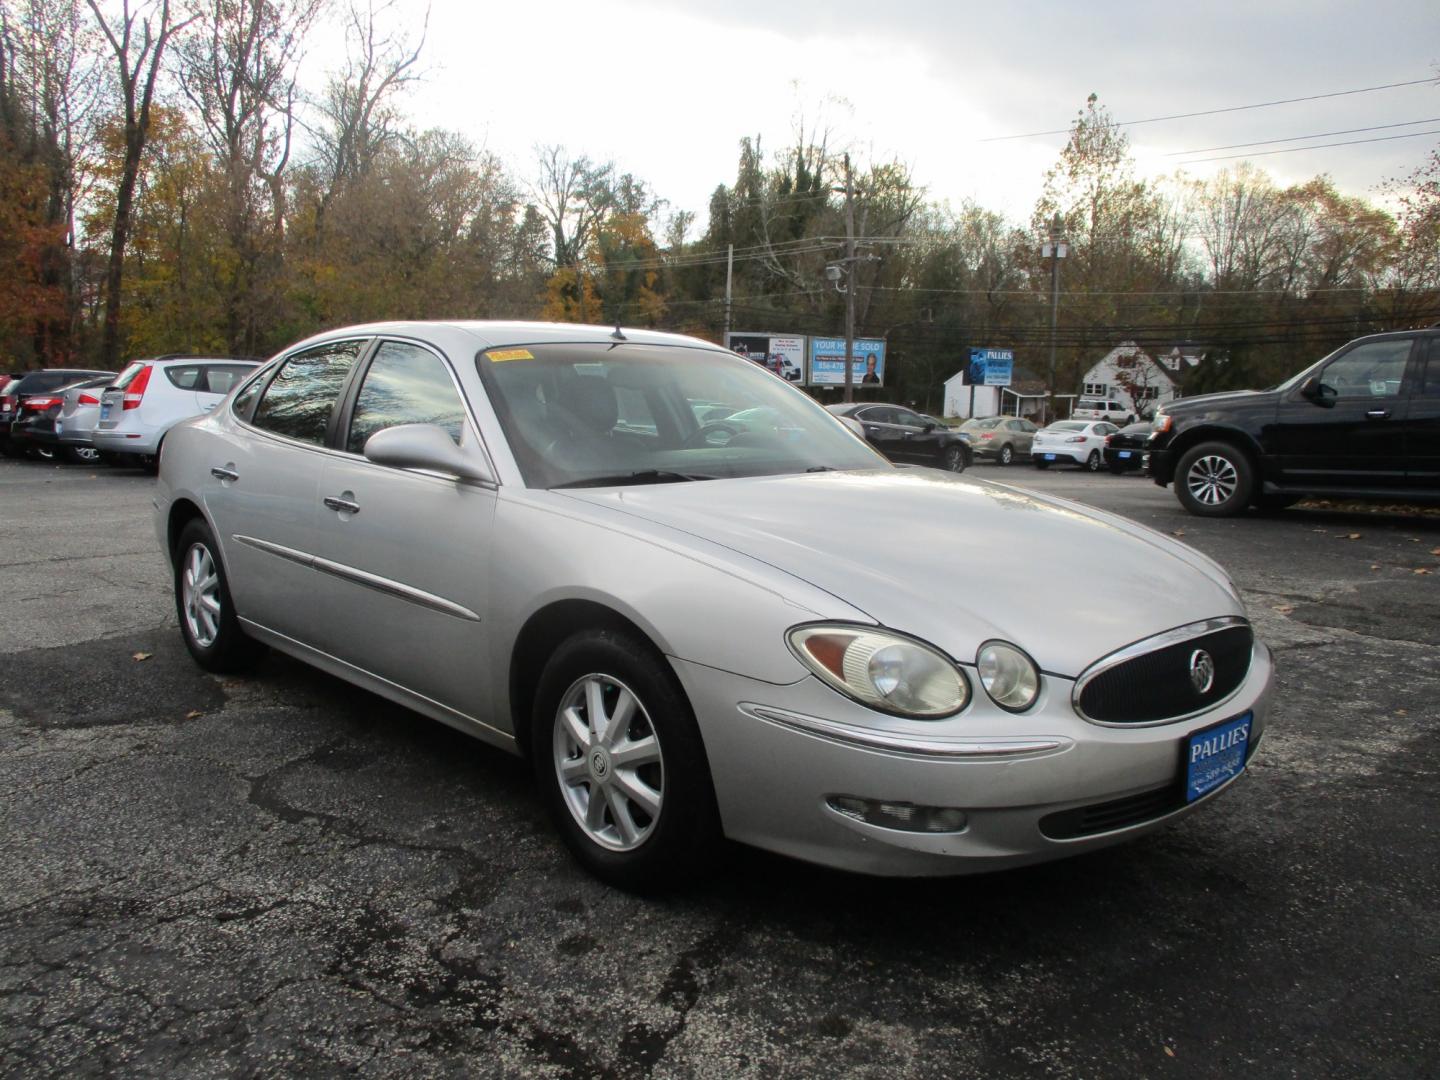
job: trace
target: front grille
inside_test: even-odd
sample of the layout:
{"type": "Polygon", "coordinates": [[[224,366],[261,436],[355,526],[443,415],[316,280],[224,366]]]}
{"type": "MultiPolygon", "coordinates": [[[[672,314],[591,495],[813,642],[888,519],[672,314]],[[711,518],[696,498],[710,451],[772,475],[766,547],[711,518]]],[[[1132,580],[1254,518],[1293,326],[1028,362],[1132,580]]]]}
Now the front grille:
{"type": "Polygon", "coordinates": [[[1173,783],[1165,787],[1112,801],[1049,814],[1041,819],[1039,825],[1042,834],[1051,839],[1064,840],[1108,832],[1140,824],[1178,810],[1185,805],[1184,793],[1173,783]]]}
{"type": "Polygon", "coordinates": [[[1092,721],[1116,724],[1152,723],[1194,714],[1228,697],[1240,686],[1248,673],[1253,647],[1253,632],[1247,624],[1237,624],[1166,645],[1124,660],[1089,677],[1081,676],[1076,704],[1081,714],[1092,721]],[[1208,653],[1214,664],[1214,681],[1204,693],[1198,691],[1191,677],[1191,660],[1198,649],[1208,653]]]}

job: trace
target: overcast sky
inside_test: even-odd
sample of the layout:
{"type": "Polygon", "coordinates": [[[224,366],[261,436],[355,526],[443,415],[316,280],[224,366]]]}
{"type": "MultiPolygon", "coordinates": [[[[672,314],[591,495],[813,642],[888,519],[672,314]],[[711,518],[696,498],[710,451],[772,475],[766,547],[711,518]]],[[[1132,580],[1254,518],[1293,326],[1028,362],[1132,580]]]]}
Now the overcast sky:
{"type": "MultiPolygon", "coordinates": [[[[1146,174],[1170,173],[1188,159],[1303,146],[1303,141],[1175,156],[1175,152],[1388,125],[1411,125],[1307,140],[1329,142],[1440,130],[1440,3],[1435,0],[1269,0],[1201,3],[920,0],[797,2],[793,0],[554,0],[533,4],[433,0],[425,79],[407,102],[417,123],[457,129],[502,156],[522,180],[535,174],[533,145],[555,143],[633,171],[676,207],[696,211],[702,228],[710,192],[734,179],[740,138],[758,134],[769,151],[789,143],[798,118],[830,129],[832,145],[848,146],[861,158],[902,159],[933,198],[975,202],[1025,221],[1064,135],[984,142],[988,138],[1068,127],[1092,90],[1120,122],[1426,79],[1431,83],[1127,128],[1138,167],[1146,174]]],[[[1284,184],[1327,172],[1349,193],[1372,196],[1383,179],[1411,171],[1440,140],[1433,135],[1252,157],[1284,184]]],[[[1235,162],[1187,164],[1196,176],[1235,162]]],[[[420,16],[424,0],[400,0],[420,16]]]]}

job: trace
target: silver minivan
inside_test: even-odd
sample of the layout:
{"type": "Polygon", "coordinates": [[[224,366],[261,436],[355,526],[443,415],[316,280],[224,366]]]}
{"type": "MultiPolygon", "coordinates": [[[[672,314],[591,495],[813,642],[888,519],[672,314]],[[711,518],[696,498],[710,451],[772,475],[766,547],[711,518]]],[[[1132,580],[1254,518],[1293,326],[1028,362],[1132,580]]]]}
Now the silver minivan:
{"type": "Polygon", "coordinates": [[[211,411],[239,381],[258,367],[258,360],[172,356],[132,361],[101,397],[99,417],[91,436],[94,447],[108,460],[115,461],[118,455],[134,455],[151,465],[155,462],[166,434],[179,421],[211,411]]]}

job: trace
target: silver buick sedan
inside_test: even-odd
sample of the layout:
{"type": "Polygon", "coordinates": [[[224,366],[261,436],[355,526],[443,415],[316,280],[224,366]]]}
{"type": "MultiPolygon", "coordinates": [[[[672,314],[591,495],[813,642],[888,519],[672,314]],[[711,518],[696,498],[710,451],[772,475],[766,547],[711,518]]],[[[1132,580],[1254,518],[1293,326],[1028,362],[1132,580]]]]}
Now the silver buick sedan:
{"type": "Polygon", "coordinates": [[[1206,804],[1240,776],[1262,736],[1273,669],[1225,572],[1197,551],[1121,518],[963,475],[893,466],[796,387],[718,346],[672,334],[564,325],[472,322],[375,324],[328,332],[286,349],[208,414],[172,429],[161,461],[155,527],[172,565],[181,632],[196,662],[215,672],[244,668],[271,646],[529,760],[564,842],[590,871],[623,888],[663,888],[702,867],[722,836],[830,866],[876,874],[937,875],[996,869],[1083,852],[1135,836],[1206,804]],[[1098,608],[1080,567],[1106,566],[1113,606],[1098,608]]]}

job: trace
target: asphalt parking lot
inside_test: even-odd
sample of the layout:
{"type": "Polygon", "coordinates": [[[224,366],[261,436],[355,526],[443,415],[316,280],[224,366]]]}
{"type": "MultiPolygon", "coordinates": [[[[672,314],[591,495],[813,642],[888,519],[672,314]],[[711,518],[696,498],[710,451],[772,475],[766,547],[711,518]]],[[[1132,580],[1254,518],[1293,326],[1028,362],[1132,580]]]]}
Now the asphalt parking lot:
{"type": "MultiPolygon", "coordinates": [[[[680,896],[644,900],[597,885],[568,859],[546,821],[523,763],[280,656],[248,678],[215,679],[191,664],[175,627],[168,575],[150,528],[150,478],[141,473],[0,460],[0,1073],[15,1075],[697,1076],[1413,1077],[1434,1075],[1440,1038],[1440,516],[1308,509],[1220,522],[1193,518],[1143,477],[979,465],[971,475],[1047,490],[1124,514],[1199,547],[1230,570],[1278,664],[1275,712],[1250,773],[1212,807],[1146,839],[1078,859],[990,876],[918,882],[853,878],[735,847],[710,878],[680,896]]],[[[1110,566],[1036,567],[1035,589],[1053,574],[1085,575],[1103,606],[1110,566]]],[[[1084,631],[1084,611],[1056,613],[1084,631]]]]}

